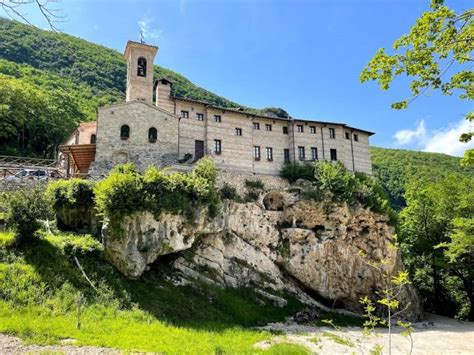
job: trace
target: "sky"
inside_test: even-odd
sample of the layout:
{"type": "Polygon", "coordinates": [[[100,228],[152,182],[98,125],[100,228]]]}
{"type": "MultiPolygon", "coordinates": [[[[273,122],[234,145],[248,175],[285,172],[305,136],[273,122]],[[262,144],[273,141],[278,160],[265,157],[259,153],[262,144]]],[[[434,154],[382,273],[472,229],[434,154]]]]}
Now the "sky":
{"type": "MultiPolygon", "coordinates": [[[[60,0],[52,6],[60,9],[66,20],[58,25],[61,31],[123,52],[127,40],[139,40],[139,28],[143,30],[146,43],[160,46],[154,63],[184,75],[194,83],[217,94],[246,106],[258,108],[273,106],[284,108],[293,117],[346,123],[376,133],[371,139],[371,145],[438,152],[459,156],[468,148],[474,148],[474,141],[468,145],[458,142],[459,134],[473,128],[462,117],[474,108],[472,103],[454,96],[448,97],[429,91],[412,102],[407,110],[392,110],[390,104],[409,97],[409,81],[405,78],[397,79],[388,91],[383,91],[374,83],[361,84],[358,78],[362,69],[380,47],[391,48],[393,41],[408,31],[422,12],[428,9],[430,0],[179,0],[60,0]]],[[[28,19],[39,28],[48,27],[38,12],[31,8],[27,12],[28,19]]],[[[447,0],[447,4],[456,10],[464,10],[472,7],[472,2],[463,0],[447,0]]]]}

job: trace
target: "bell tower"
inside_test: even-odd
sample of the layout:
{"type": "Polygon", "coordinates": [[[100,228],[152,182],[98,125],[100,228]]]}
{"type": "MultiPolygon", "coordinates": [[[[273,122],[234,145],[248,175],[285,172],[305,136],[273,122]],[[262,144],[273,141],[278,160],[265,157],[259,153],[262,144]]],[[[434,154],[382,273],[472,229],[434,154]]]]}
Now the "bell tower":
{"type": "Polygon", "coordinates": [[[132,41],[128,41],[125,49],[124,56],[127,62],[127,76],[126,97],[126,101],[141,100],[151,104],[153,99],[153,87],[154,83],[153,78],[154,60],[155,56],[158,51],[158,47],[132,41]]]}

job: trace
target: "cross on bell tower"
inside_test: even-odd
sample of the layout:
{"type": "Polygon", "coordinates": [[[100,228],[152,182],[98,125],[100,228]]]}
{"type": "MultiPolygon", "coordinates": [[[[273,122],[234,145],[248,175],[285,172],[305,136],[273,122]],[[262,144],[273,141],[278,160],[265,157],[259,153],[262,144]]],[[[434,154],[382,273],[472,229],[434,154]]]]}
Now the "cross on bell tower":
{"type": "Polygon", "coordinates": [[[128,41],[125,49],[124,56],[127,61],[127,78],[126,101],[142,100],[148,103],[152,103],[153,97],[153,65],[155,56],[158,51],[158,47],[145,44],[143,41],[143,32],[140,30],[140,43],[132,41],[128,41]]]}

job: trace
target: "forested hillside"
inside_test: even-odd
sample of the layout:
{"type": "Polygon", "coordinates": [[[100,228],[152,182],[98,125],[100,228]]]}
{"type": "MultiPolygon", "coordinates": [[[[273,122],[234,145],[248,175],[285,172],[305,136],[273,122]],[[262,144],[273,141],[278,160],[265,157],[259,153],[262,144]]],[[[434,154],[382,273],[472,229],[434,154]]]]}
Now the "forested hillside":
{"type": "MultiPolygon", "coordinates": [[[[37,28],[3,18],[0,18],[0,58],[19,63],[26,64],[34,68],[58,75],[63,78],[70,78],[75,84],[87,84],[95,94],[100,96],[109,95],[116,99],[124,97],[126,76],[126,64],[122,54],[114,50],[62,33],[41,30],[37,28]]],[[[193,99],[207,101],[217,105],[229,107],[238,107],[238,104],[210,92],[193,84],[186,78],[168,69],[155,65],[155,77],[169,77],[174,83],[174,93],[181,96],[185,96],[193,99]]]]}
{"type": "Polygon", "coordinates": [[[446,177],[451,174],[457,174],[469,176],[474,176],[474,170],[460,167],[460,158],[455,157],[443,154],[393,149],[372,147],[371,152],[373,171],[374,175],[379,179],[389,196],[391,205],[397,209],[405,208],[405,202],[404,195],[406,184],[414,180],[423,180],[436,181],[446,177]]]}

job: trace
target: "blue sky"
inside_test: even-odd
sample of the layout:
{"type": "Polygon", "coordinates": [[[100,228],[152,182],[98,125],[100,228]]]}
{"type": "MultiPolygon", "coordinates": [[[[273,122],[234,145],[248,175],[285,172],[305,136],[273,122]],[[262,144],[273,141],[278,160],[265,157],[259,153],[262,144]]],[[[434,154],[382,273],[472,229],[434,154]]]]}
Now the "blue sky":
{"type": "MultiPolygon", "coordinates": [[[[407,31],[429,4],[429,0],[313,0],[193,0],[62,0],[56,6],[61,8],[67,20],[59,26],[65,32],[122,51],[128,39],[138,40],[139,26],[146,27],[146,42],[160,46],[155,63],[180,73],[196,84],[224,97],[251,107],[279,106],[285,109],[294,117],[343,122],[376,132],[371,141],[372,145],[444,152],[453,155],[461,155],[468,146],[456,143],[460,132],[469,128],[462,120],[462,115],[473,109],[472,103],[430,92],[414,101],[408,110],[398,111],[390,109],[390,104],[408,96],[408,80],[397,80],[390,91],[383,92],[374,83],[360,84],[358,79],[360,72],[379,47],[390,47],[394,40],[407,31]]],[[[32,23],[43,29],[46,25],[35,11],[29,9],[28,14],[32,23]]],[[[447,1],[454,9],[466,9],[473,5],[468,1],[447,1]]]]}

